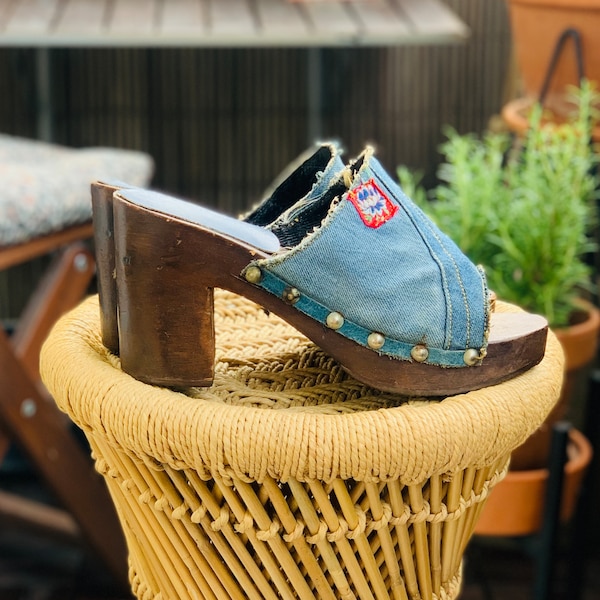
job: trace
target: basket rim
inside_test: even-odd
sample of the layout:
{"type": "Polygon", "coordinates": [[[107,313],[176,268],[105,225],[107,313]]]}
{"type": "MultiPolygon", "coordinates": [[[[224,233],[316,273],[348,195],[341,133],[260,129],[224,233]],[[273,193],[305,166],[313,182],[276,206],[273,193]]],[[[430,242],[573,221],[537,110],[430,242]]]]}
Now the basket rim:
{"type": "MultiPolygon", "coordinates": [[[[155,465],[168,464],[179,469],[192,468],[208,479],[213,471],[225,477],[233,474],[243,480],[261,482],[264,478],[331,481],[336,478],[375,481],[398,479],[406,485],[425,481],[434,474],[453,473],[467,468],[491,465],[508,454],[540,426],[558,399],[562,383],[563,355],[560,345],[553,333],[549,332],[545,357],[540,364],[518,377],[497,385],[437,401],[410,403],[384,409],[335,414],[273,410],[207,401],[139,382],[117,368],[101,342],[100,335],[98,297],[92,296],[58,321],[42,348],[40,367],[43,381],[59,407],[89,436],[99,436],[128,453],[155,465]]],[[[497,310],[509,311],[521,310],[499,301],[497,310]]]]}

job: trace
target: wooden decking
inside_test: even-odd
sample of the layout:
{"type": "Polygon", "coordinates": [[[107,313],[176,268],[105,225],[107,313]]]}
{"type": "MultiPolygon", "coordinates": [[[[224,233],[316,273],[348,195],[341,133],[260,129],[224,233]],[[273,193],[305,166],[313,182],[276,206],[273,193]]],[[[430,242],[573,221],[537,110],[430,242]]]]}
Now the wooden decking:
{"type": "Polygon", "coordinates": [[[371,0],[294,3],[287,0],[0,0],[0,46],[64,47],[69,46],[217,47],[234,46],[309,46],[366,45],[379,46],[456,42],[464,40],[468,35],[468,29],[441,0],[371,0]]]}

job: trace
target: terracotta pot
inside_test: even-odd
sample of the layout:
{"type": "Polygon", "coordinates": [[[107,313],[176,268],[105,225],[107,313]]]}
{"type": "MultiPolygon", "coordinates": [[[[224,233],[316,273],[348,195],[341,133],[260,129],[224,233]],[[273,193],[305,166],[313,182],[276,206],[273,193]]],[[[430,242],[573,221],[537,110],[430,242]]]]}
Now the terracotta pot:
{"type": "MultiPolygon", "coordinates": [[[[502,536],[516,536],[533,534],[541,529],[546,487],[549,474],[548,468],[526,471],[509,471],[505,478],[494,487],[485,505],[475,528],[475,535],[502,536]]],[[[561,509],[561,520],[566,521],[572,516],[585,471],[592,458],[592,447],[586,437],[579,431],[572,429],[569,434],[568,459],[564,472],[563,489],[561,509]]]]}
{"type": "MultiPolygon", "coordinates": [[[[576,28],[581,35],[585,74],[589,80],[600,80],[600,6],[600,0],[508,0],[513,39],[518,67],[521,75],[526,95],[538,98],[557,40],[566,28],[576,28]]],[[[562,94],[568,84],[579,85],[573,42],[569,41],[563,49],[552,78],[549,97],[554,94],[562,94]]]]}
{"type": "Polygon", "coordinates": [[[582,368],[590,364],[596,357],[600,327],[600,311],[592,304],[581,299],[578,303],[582,308],[573,314],[572,323],[569,327],[553,329],[565,352],[565,375],[561,395],[556,405],[540,428],[511,454],[511,470],[516,471],[535,469],[542,467],[547,464],[551,440],[551,433],[552,425],[566,416],[582,368]]]}
{"type": "MultiPolygon", "coordinates": [[[[537,100],[532,97],[521,97],[513,100],[509,102],[502,108],[501,115],[504,122],[511,131],[519,135],[524,135],[529,126],[529,114],[533,105],[537,100]]],[[[560,124],[567,122],[570,115],[574,107],[562,99],[555,97],[551,118],[552,122],[560,124]]],[[[600,125],[596,125],[592,131],[592,139],[596,142],[600,141],[600,125]]],[[[544,117],[543,121],[550,121],[544,117]]]]}
{"type": "Polygon", "coordinates": [[[578,300],[579,309],[574,313],[569,327],[561,328],[555,328],[554,332],[560,341],[564,351],[566,360],[565,367],[567,371],[575,371],[589,364],[596,356],[598,345],[598,336],[600,328],[600,311],[591,303],[584,300],[578,300]]]}

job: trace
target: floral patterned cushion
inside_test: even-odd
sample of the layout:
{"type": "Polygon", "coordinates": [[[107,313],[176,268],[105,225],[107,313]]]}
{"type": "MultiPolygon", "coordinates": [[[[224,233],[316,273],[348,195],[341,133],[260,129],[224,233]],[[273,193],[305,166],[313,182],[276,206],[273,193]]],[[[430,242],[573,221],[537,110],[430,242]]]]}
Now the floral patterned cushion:
{"type": "Polygon", "coordinates": [[[14,245],[60,230],[71,225],[83,223],[91,219],[90,184],[96,180],[118,180],[134,186],[146,186],[152,177],[154,165],[152,159],[142,152],[100,147],[76,149],[0,134],[0,246],[14,245]]]}

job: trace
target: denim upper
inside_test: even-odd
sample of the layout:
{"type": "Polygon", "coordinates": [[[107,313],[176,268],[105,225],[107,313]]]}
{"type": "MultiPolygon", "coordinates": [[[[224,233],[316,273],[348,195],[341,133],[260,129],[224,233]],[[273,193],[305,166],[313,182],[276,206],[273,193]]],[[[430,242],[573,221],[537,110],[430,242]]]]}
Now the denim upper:
{"type": "MultiPolygon", "coordinates": [[[[369,149],[361,156],[359,169],[351,174],[351,180],[328,206],[322,223],[304,236],[298,245],[255,263],[264,274],[258,285],[279,296],[291,286],[300,292],[294,304],[296,308],[325,324],[329,313],[335,311],[343,316],[343,325],[336,331],[364,346],[369,346],[367,339],[372,332],[382,334],[386,340],[377,352],[409,360],[414,345],[425,346],[429,352],[426,362],[446,366],[465,366],[464,350],[475,349],[484,357],[489,324],[489,300],[485,277],[482,270],[471,263],[451,240],[435,226],[388,175],[369,149]]],[[[331,187],[340,189],[340,180],[331,187]]]]}
{"type": "Polygon", "coordinates": [[[315,201],[322,196],[328,187],[332,179],[344,169],[344,164],[340,156],[340,149],[335,142],[325,142],[307,150],[288,165],[266,191],[263,200],[247,214],[242,217],[244,221],[263,227],[271,228],[281,221],[287,221],[300,208],[315,201]]]}

